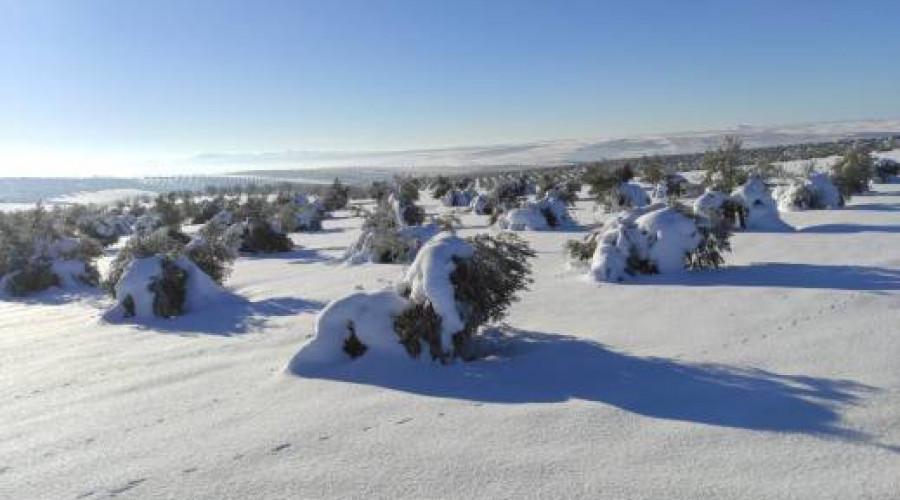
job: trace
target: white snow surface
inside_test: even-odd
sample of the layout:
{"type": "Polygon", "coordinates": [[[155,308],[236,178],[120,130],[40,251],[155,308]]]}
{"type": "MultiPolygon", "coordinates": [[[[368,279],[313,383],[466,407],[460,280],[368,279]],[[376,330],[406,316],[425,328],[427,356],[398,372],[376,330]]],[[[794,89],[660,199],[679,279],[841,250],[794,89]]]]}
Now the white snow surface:
{"type": "MultiPolygon", "coordinates": [[[[113,301],[99,293],[71,299],[53,289],[24,301],[0,302],[0,498],[39,500],[68,498],[215,499],[375,498],[398,499],[666,498],[675,499],[892,499],[900,489],[900,334],[900,256],[900,185],[875,185],[872,193],[854,197],[845,209],[783,213],[783,219],[799,230],[790,233],[744,232],[735,234],[725,269],[634,277],[622,285],[598,284],[565,267],[564,241],[582,236],[576,232],[520,232],[536,250],[534,283],[512,307],[491,360],[442,366],[410,363],[381,372],[355,360],[322,376],[296,376],[288,365],[316,331],[316,317],[327,303],[353,292],[370,293],[395,286],[405,273],[402,265],[346,265],[335,263],[357,236],[361,220],[344,211],[325,221],[325,232],[292,234],[299,247],[282,255],[239,258],[226,288],[239,300],[213,304],[182,317],[151,322],[105,322],[101,316],[113,301]]],[[[485,216],[465,214],[461,237],[487,231],[485,216]]],[[[571,212],[577,223],[592,225],[592,204],[580,201],[571,212]]],[[[426,196],[422,203],[429,212],[444,210],[426,196]]]]}

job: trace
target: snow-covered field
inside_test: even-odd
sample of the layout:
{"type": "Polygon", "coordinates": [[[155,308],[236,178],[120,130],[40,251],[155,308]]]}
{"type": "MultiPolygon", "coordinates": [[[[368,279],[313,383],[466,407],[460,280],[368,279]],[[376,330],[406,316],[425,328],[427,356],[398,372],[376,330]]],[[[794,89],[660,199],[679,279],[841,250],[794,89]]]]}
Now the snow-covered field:
{"type": "MultiPolygon", "coordinates": [[[[847,209],[782,214],[796,233],[737,233],[725,270],[634,278],[626,284],[595,284],[566,266],[561,244],[581,231],[522,233],[537,250],[534,286],[513,309],[500,339],[500,355],[487,361],[444,367],[412,362],[389,372],[361,373],[351,364],[316,379],[290,373],[289,362],[311,335],[315,314],[329,301],[357,289],[378,290],[402,277],[402,265],[347,265],[335,262],[357,235],[360,220],[343,215],[325,222],[325,232],[293,235],[302,248],[290,254],[240,259],[228,284],[235,297],[220,305],[173,320],[111,324],[101,318],[111,301],[100,294],[69,296],[53,291],[22,302],[0,302],[0,498],[227,498],[709,498],[890,499],[900,494],[900,186],[877,185],[873,194],[855,198],[847,209]]],[[[463,235],[488,230],[485,216],[465,215],[463,235]]],[[[582,201],[574,215],[585,227],[594,221],[591,203],[582,201]]]]}

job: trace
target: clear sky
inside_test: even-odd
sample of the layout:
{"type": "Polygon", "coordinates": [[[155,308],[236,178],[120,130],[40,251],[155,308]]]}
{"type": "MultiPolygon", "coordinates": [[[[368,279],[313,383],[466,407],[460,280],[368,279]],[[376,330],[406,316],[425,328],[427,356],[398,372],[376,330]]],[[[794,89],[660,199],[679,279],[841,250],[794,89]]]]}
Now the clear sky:
{"type": "Polygon", "coordinates": [[[293,150],[392,150],[717,128],[735,125],[900,117],[900,0],[780,0],[538,1],[516,0],[94,0],[0,0],[0,175],[108,173],[111,168],[157,165],[164,169],[196,154],[293,150]]]}

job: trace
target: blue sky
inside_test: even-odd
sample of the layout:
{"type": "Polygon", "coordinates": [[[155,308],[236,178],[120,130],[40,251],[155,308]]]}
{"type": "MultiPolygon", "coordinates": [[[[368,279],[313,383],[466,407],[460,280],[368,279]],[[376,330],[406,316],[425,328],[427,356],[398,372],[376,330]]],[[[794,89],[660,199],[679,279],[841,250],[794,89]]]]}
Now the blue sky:
{"type": "Polygon", "coordinates": [[[736,1],[318,0],[314,1],[0,0],[0,175],[15,175],[20,168],[77,175],[104,172],[117,165],[168,166],[200,153],[296,150],[385,150],[710,129],[736,125],[900,117],[900,1],[736,1]]]}

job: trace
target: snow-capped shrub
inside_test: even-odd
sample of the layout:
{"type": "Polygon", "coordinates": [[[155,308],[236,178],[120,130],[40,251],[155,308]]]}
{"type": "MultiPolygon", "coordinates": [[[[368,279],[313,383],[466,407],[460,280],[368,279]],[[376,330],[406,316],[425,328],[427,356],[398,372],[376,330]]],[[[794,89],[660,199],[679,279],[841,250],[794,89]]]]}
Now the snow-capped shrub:
{"type": "Polygon", "coordinates": [[[448,362],[456,358],[469,359],[473,350],[473,343],[479,327],[490,321],[500,320],[522,290],[531,282],[529,259],[535,255],[525,242],[508,233],[495,238],[486,234],[464,239],[443,232],[424,246],[411,265],[398,289],[373,293],[356,293],[330,303],[317,318],[315,336],[291,362],[292,370],[298,371],[357,358],[396,360],[414,358],[429,361],[448,362]]]}
{"type": "Polygon", "coordinates": [[[322,227],[323,212],[316,203],[307,201],[307,203],[302,203],[290,202],[281,206],[276,216],[279,230],[285,232],[295,232],[302,231],[307,232],[320,231],[322,227]]]}
{"type": "Polygon", "coordinates": [[[338,178],[335,178],[332,184],[325,192],[323,199],[323,203],[326,210],[331,211],[345,209],[349,201],[350,188],[342,184],[338,178]]]}
{"type": "Polygon", "coordinates": [[[768,188],[761,178],[751,174],[746,183],[734,190],[731,195],[731,201],[738,205],[745,216],[745,228],[750,229],[777,230],[789,228],[780,218],[777,205],[768,188]]]}
{"type": "Polygon", "coordinates": [[[222,294],[218,285],[192,262],[184,257],[175,257],[168,255],[155,255],[131,260],[124,269],[114,288],[114,296],[127,317],[147,318],[156,316],[166,318],[177,316],[206,304],[222,294]]]}
{"type": "Polygon", "coordinates": [[[666,203],[668,200],[668,183],[664,181],[656,182],[650,194],[650,199],[652,203],[666,203]]]}
{"type": "Polygon", "coordinates": [[[689,269],[717,268],[722,262],[721,254],[730,249],[728,226],[719,219],[696,217],[677,207],[651,207],[646,210],[636,210],[619,216],[610,223],[607,230],[582,242],[569,245],[570,257],[583,261],[590,247],[595,246],[590,259],[590,273],[596,281],[622,282],[627,276],[641,274],[674,273],[689,269]]]}
{"type": "Polygon", "coordinates": [[[443,198],[447,192],[453,189],[453,185],[447,177],[442,176],[438,176],[432,183],[430,187],[432,196],[435,199],[443,199],[443,198]]]}
{"type": "Polygon", "coordinates": [[[134,232],[137,234],[149,234],[164,226],[161,218],[158,215],[150,213],[146,213],[136,218],[134,225],[134,232]]]}
{"type": "Polygon", "coordinates": [[[288,235],[276,229],[270,221],[265,219],[250,219],[243,228],[243,233],[240,250],[241,252],[254,253],[274,253],[291,251],[294,247],[294,243],[288,235]]]}
{"type": "Polygon", "coordinates": [[[223,197],[219,197],[212,199],[203,200],[197,205],[196,212],[192,220],[192,224],[205,224],[216,217],[225,210],[225,201],[223,197]]]}
{"type": "Polygon", "coordinates": [[[425,220],[425,212],[423,208],[415,204],[410,204],[402,205],[398,205],[397,210],[405,225],[410,226],[417,226],[422,224],[425,220]]]}
{"type": "Polygon", "coordinates": [[[494,210],[495,204],[487,194],[483,193],[480,193],[473,197],[469,205],[470,209],[477,215],[490,215],[494,210]]]}
{"type": "Polygon", "coordinates": [[[58,211],[48,212],[39,205],[36,209],[12,214],[0,214],[0,294],[7,293],[16,296],[22,296],[54,286],[70,287],[79,284],[96,285],[100,278],[94,261],[102,254],[102,247],[99,242],[86,236],[75,234],[71,227],[66,227],[63,213],[58,211]]]}
{"type": "Polygon", "coordinates": [[[353,263],[369,262],[378,263],[397,263],[410,262],[420,247],[429,239],[439,232],[437,225],[429,224],[414,226],[408,226],[398,212],[400,208],[398,204],[385,200],[377,205],[374,211],[366,215],[360,236],[356,242],[349,247],[344,259],[353,263]]]}
{"type": "Polygon", "coordinates": [[[201,228],[184,250],[185,255],[217,283],[222,284],[230,274],[232,265],[238,256],[242,240],[242,233],[238,226],[224,227],[211,221],[201,228]]]}
{"type": "Polygon", "coordinates": [[[708,189],[694,201],[693,212],[696,216],[712,220],[722,220],[727,221],[734,227],[743,229],[747,227],[747,209],[742,204],[737,202],[730,196],[718,191],[708,189]]]}
{"type": "Polygon", "coordinates": [[[572,226],[574,223],[568,211],[568,206],[560,200],[549,196],[532,203],[527,203],[520,207],[501,214],[498,221],[501,228],[513,231],[537,231],[572,226]]]}
{"type": "Polygon", "coordinates": [[[889,183],[894,181],[900,172],[900,162],[898,162],[889,158],[879,158],[873,163],[874,179],[880,183],[889,183]]]}
{"type": "Polygon", "coordinates": [[[119,251],[111,263],[105,283],[107,289],[113,292],[126,270],[133,261],[158,255],[174,255],[180,253],[183,247],[180,242],[171,238],[165,228],[148,234],[138,233],[129,238],[119,251]]]}
{"type": "Polygon", "coordinates": [[[613,208],[618,209],[642,208],[650,204],[650,198],[644,189],[640,185],[629,182],[622,182],[615,188],[613,208]]]}
{"type": "Polygon", "coordinates": [[[476,191],[469,189],[461,190],[463,189],[452,189],[447,191],[441,199],[443,205],[447,207],[465,207],[469,206],[478,193],[476,191]]]}
{"type": "Polygon", "coordinates": [[[836,209],[844,206],[844,199],[831,180],[829,176],[823,173],[812,173],[808,179],[802,180],[796,180],[787,186],[780,187],[776,192],[776,196],[779,210],[786,211],[792,211],[812,209],[836,209]]]}
{"type": "Polygon", "coordinates": [[[449,213],[431,217],[431,224],[435,225],[440,232],[454,232],[462,225],[462,221],[458,216],[452,213],[449,213]]]}

